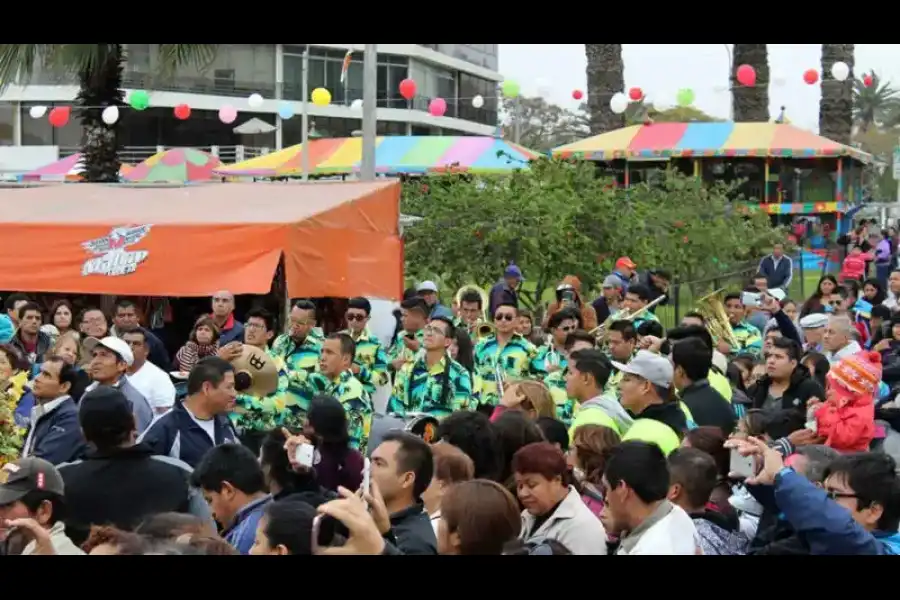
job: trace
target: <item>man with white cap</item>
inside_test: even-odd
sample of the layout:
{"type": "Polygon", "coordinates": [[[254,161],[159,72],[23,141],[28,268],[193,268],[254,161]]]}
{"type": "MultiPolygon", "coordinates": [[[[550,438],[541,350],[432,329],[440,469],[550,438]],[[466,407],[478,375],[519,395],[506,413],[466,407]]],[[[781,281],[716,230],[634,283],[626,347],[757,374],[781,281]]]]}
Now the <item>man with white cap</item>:
{"type": "Polygon", "coordinates": [[[613,362],[611,363],[624,374],[620,383],[621,403],[636,419],[621,440],[637,440],[657,444],[666,456],[680,446],[683,435],[688,427],[685,415],[677,401],[670,401],[672,383],[674,372],[673,366],[669,359],[645,350],[640,350],[628,364],[613,362]]]}
{"type": "Polygon", "coordinates": [[[132,404],[137,431],[140,435],[150,425],[154,417],[154,412],[148,400],[134,387],[129,383],[126,374],[127,369],[133,365],[134,357],[129,344],[120,338],[112,336],[108,336],[100,339],[90,337],[86,338],[83,345],[86,352],[90,353],[91,357],[87,370],[93,381],[86,389],[86,393],[102,385],[106,385],[119,389],[132,404]]]}
{"type": "Polygon", "coordinates": [[[609,275],[604,280],[602,284],[601,296],[593,301],[592,305],[596,311],[598,323],[603,323],[611,315],[619,311],[624,295],[624,285],[621,279],[615,275],[609,275]]]}
{"type": "Polygon", "coordinates": [[[824,313],[814,313],[801,318],[799,323],[802,330],[805,342],[804,347],[804,352],[814,352],[823,353],[824,351],[822,344],[826,327],[830,317],[824,313]]]}
{"type": "Polygon", "coordinates": [[[427,280],[420,283],[416,289],[418,295],[423,299],[430,310],[429,319],[442,318],[454,319],[453,312],[448,308],[440,303],[438,296],[438,287],[433,281],[427,280]]]}

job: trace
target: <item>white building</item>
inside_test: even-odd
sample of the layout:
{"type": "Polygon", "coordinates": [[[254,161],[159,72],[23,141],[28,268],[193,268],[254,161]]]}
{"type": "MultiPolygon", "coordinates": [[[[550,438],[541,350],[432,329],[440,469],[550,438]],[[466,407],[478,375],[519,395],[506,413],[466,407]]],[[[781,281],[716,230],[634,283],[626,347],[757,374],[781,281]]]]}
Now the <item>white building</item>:
{"type": "MultiPolygon", "coordinates": [[[[194,68],[182,68],[173,76],[162,80],[157,69],[156,44],[128,44],[124,81],[126,92],[141,88],[151,93],[151,108],[142,112],[123,110],[119,143],[126,148],[165,146],[232,146],[240,144],[278,148],[301,142],[302,58],[305,44],[242,44],[222,45],[213,64],[202,72],[194,68]],[[231,129],[254,116],[279,127],[274,133],[260,136],[237,136],[231,129]],[[239,109],[239,119],[230,126],[219,122],[216,110],[227,103],[239,109]],[[297,117],[281,122],[276,110],[282,101],[291,101],[297,117]],[[192,115],[186,122],[175,119],[171,109],[182,102],[191,106],[192,115]],[[267,99],[261,107],[252,110],[245,99],[254,92],[267,99]]],[[[497,44],[379,44],[377,84],[378,92],[378,133],[390,135],[493,135],[497,125],[497,84],[503,79],[497,71],[497,44]],[[398,83],[408,76],[416,81],[418,90],[411,107],[399,94],[398,83]],[[444,117],[432,117],[426,110],[433,97],[445,98],[448,108],[444,117]],[[471,98],[481,94],[485,100],[483,108],[473,108],[471,98]]],[[[64,128],[53,129],[46,119],[30,119],[29,108],[35,105],[71,104],[78,89],[75,77],[38,71],[27,85],[11,84],[0,98],[0,145],[57,145],[65,155],[80,145],[82,132],[75,118],[64,128]]],[[[362,44],[310,44],[309,90],[325,86],[332,94],[332,105],[324,107],[308,106],[315,133],[328,137],[344,137],[361,128],[361,112],[350,108],[352,101],[362,97],[362,44]],[[340,84],[341,63],[348,48],[355,51],[345,84],[340,84]]]]}

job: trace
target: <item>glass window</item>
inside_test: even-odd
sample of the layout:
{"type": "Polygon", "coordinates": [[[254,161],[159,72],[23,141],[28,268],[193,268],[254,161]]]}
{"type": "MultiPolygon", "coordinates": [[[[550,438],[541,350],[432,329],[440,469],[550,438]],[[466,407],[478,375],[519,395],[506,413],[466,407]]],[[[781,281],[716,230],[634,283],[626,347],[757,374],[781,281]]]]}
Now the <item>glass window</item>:
{"type": "Polygon", "coordinates": [[[15,107],[14,103],[0,103],[0,146],[9,146],[14,145],[15,107]]]}
{"type": "Polygon", "coordinates": [[[389,67],[380,65],[377,68],[377,107],[390,107],[390,100],[392,90],[388,76],[389,67]]]}
{"type": "MultiPolygon", "coordinates": [[[[310,58],[309,63],[309,90],[310,92],[318,87],[327,87],[326,74],[326,62],[320,59],[310,58]]],[[[299,81],[302,86],[302,69],[299,81]]]]}

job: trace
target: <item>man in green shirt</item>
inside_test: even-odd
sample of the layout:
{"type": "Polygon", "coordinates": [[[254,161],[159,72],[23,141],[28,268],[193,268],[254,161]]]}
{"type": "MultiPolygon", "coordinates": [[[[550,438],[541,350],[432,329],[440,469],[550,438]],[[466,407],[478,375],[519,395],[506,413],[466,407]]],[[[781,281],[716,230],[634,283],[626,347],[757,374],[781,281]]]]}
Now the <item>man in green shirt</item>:
{"type": "Polygon", "coordinates": [[[350,369],[371,396],[375,395],[376,387],[385,385],[389,382],[387,356],[378,337],[372,334],[368,328],[371,312],[371,304],[365,297],[356,297],[349,300],[345,315],[348,328],[342,332],[348,334],[353,340],[356,346],[355,359],[350,369]]]}

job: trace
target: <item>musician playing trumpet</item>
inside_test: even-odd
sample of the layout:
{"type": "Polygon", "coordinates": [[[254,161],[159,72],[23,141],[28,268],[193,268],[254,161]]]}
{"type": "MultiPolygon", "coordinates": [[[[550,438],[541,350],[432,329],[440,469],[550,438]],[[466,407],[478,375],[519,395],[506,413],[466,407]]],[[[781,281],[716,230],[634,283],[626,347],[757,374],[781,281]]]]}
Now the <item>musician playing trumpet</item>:
{"type": "MultiPolygon", "coordinates": [[[[628,286],[622,304],[624,310],[633,314],[648,305],[653,299],[652,293],[648,287],[642,284],[636,284],[628,286]]],[[[658,318],[652,311],[647,310],[632,320],[632,324],[635,330],[643,323],[647,321],[654,321],[658,322],[658,318]]],[[[616,315],[614,315],[612,320],[616,321],[616,315]]]]}
{"type": "Polygon", "coordinates": [[[476,289],[467,289],[460,295],[458,315],[456,327],[465,327],[473,341],[477,341],[477,333],[476,329],[478,324],[482,322],[482,316],[484,313],[484,308],[482,295],[476,289]]]}
{"type": "Polygon", "coordinates": [[[396,373],[404,364],[414,359],[422,347],[425,325],[428,321],[428,314],[429,310],[424,300],[418,297],[413,297],[405,300],[401,303],[401,329],[397,334],[388,351],[387,356],[391,370],[396,373]]]}
{"type": "Polygon", "coordinates": [[[549,318],[547,327],[550,332],[546,343],[538,349],[538,358],[544,370],[547,374],[566,369],[566,362],[565,342],[568,335],[579,329],[582,329],[582,321],[580,312],[574,308],[566,308],[555,313],[549,318]]]}
{"type": "Polygon", "coordinates": [[[480,401],[481,405],[496,406],[502,394],[504,383],[511,380],[529,378],[542,378],[547,374],[538,358],[538,349],[516,331],[518,312],[517,306],[510,304],[499,304],[495,310],[494,318],[495,332],[481,339],[477,344],[475,350],[475,372],[481,379],[481,388],[480,401]]]}
{"type": "Polygon", "coordinates": [[[397,373],[392,393],[388,403],[388,412],[402,416],[410,412],[424,412],[439,418],[443,418],[451,413],[468,407],[472,396],[472,381],[469,373],[465,367],[451,358],[448,350],[453,343],[456,333],[451,320],[447,318],[433,318],[424,329],[423,343],[425,352],[414,360],[405,364],[397,373]]]}

